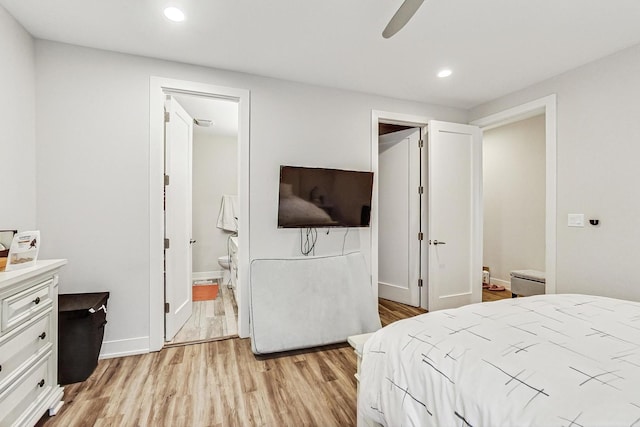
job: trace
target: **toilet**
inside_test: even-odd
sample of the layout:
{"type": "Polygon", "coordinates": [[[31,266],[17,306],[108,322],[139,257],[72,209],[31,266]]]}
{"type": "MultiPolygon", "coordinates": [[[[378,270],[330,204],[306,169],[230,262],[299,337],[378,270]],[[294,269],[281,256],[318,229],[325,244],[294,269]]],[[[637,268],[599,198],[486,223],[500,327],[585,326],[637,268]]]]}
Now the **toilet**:
{"type": "Polygon", "coordinates": [[[218,258],[218,264],[226,270],[230,270],[230,256],[226,255],[223,256],[219,257],[218,258]]]}
{"type": "Polygon", "coordinates": [[[229,283],[230,279],[230,271],[231,265],[230,267],[231,261],[230,256],[226,255],[223,256],[219,257],[218,258],[218,263],[224,270],[223,269],[223,274],[222,283],[229,283]]]}

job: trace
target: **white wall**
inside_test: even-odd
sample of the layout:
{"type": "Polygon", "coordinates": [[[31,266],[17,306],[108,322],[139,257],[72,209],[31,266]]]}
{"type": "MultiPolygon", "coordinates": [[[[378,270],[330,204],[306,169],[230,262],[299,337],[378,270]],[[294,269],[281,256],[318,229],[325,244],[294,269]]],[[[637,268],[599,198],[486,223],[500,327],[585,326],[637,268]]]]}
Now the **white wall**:
{"type": "MultiPolygon", "coordinates": [[[[62,292],[111,291],[110,307],[103,354],[113,355],[147,350],[149,330],[149,181],[149,76],[158,76],[251,90],[250,169],[250,259],[299,255],[299,231],[277,229],[278,180],[280,164],[360,169],[370,169],[371,109],[434,117],[443,120],[467,122],[467,115],[464,111],[259,77],[250,75],[97,50],[38,40],[36,46],[37,69],[38,221],[42,230],[49,235],[49,245],[43,248],[42,257],[65,257],[70,261],[61,278],[62,292]]],[[[329,235],[320,232],[316,254],[339,253],[344,233],[332,231],[329,235]]],[[[360,248],[368,260],[370,256],[370,229],[348,234],[346,249],[360,248]]]]}
{"type": "Polygon", "coordinates": [[[483,265],[490,267],[492,280],[508,286],[510,279],[510,271],[526,269],[545,270],[545,121],[544,114],[485,131],[483,135],[483,180],[484,214],[483,265]]]}
{"type": "Polygon", "coordinates": [[[471,118],[476,119],[553,93],[557,96],[557,292],[596,294],[640,301],[640,278],[637,267],[640,256],[640,200],[638,186],[640,179],[640,45],[633,47],[484,105],[478,106],[471,111],[471,118]],[[567,228],[568,213],[584,213],[586,218],[596,218],[601,221],[598,227],[587,225],[583,228],[567,228]]]}
{"type": "Polygon", "coordinates": [[[226,194],[237,195],[238,191],[238,148],[237,137],[220,136],[212,135],[195,127],[194,131],[193,148],[193,238],[198,241],[193,245],[193,272],[199,272],[222,271],[217,261],[218,257],[227,255],[227,240],[231,233],[220,229],[216,227],[222,196],[226,194]]]}
{"type": "MultiPolygon", "coordinates": [[[[0,81],[2,85],[2,102],[0,102],[0,173],[2,177],[2,189],[0,197],[0,229],[9,229],[28,230],[36,227],[36,176],[35,153],[35,67],[34,40],[19,23],[0,5],[0,81]]],[[[48,234],[42,233],[45,245],[49,245],[48,234]]]]}

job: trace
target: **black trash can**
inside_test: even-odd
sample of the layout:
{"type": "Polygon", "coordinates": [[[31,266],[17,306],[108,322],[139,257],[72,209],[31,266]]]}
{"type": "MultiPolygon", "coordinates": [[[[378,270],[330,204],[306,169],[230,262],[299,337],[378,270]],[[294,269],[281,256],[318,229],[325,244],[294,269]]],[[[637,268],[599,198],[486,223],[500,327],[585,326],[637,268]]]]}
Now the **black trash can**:
{"type": "Polygon", "coordinates": [[[60,294],[58,300],[59,319],[58,324],[59,339],[58,360],[58,380],[61,385],[84,381],[90,376],[96,367],[102,343],[106,322],[106,309],[109,292],[101,292],[99,293],[65,294],[60,294]]]}

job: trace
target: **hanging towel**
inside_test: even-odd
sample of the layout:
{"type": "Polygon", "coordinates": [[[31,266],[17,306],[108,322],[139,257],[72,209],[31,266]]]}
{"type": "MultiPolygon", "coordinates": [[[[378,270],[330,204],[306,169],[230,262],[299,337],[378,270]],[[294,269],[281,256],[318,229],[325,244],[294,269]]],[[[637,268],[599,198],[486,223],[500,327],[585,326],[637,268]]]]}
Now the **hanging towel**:
{"type": "Polygon", "coordinates": [[[223,195],[222,197],[220,209],[216,227],[226,231],[237,232],[238,230],[238,197],[235,195],[223,195]]]}

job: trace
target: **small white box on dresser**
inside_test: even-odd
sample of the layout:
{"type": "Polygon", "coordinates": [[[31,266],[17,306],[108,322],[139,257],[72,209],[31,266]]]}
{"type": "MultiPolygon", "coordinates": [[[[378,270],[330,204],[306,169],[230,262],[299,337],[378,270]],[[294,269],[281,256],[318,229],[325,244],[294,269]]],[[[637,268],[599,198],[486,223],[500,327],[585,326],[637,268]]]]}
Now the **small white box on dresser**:
{"type": "Polygon", "coordinates": [[[62,404],[63,388],[58,385],[57,377],[58,333],[58,270],[66,264],[66,260],[40,260],[35,266],[8,272],[0,272],[0,427],[9,426],[33,426],[48,410],[51,416],[56,413],[62,404]]]}

